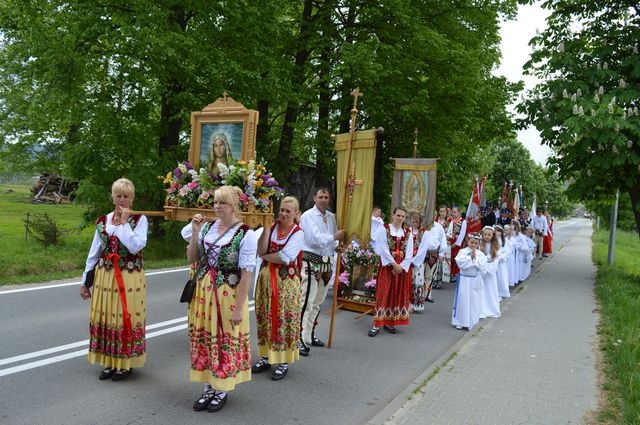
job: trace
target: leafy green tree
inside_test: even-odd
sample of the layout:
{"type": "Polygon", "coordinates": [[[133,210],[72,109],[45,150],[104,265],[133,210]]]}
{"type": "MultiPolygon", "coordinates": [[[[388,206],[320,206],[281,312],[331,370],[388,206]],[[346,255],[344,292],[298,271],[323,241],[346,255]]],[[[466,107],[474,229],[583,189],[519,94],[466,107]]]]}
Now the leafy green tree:
{"type": "Polygon", "coordinates": [[[640,37],[640,18],[637,4],[625,1],[597,0],[547,1],[542,6],[552,11],[547,20],[548,28],[530,41],[535,50],[525,68],[529,74],[537,76],[541,81],[520,104],[518,110],[527,116],[520,125],[533,125],[541,132],[542,140],[555,151],[549,163],[558,170],[562,179],[570,182],[570,189],[574,196],[594,200],[608,198],[618,189],[629,196],[637,228],[640,223],[640,120],[638,112],[640,93],[640,57],[638,53],[638,41],[640,37]]]}

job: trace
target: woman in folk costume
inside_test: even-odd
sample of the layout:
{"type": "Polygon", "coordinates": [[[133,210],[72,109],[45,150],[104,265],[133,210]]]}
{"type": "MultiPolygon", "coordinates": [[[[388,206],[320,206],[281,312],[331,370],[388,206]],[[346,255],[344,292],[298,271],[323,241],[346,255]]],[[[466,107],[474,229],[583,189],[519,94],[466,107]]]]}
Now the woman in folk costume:
{"type": "Polygon", "coordinates": [[[519,248],[521,241],[519,237],[516,237],[514,230],[514,226],[520,226],[514,219],[513,224],[504,225],[506,246],[508,246],[510,250],[510,254],[507,261],[508,277],[508,282],[510,287],[517,285],[519,281],[519,271],[520,255],[519,248]]]}
{"type": "Polygon", "coordinates": [[[547,216],[548,228],[547,235],[544,236],[543,243],[543,251],[542,256],[547,257],[552,254],[553,248],[552,250],[553,240],[553,234],[554,220],[547,212],[547,216]]]}
{"type": "Polygon", "coordinates": [[[269,231],[263,231],[258,243],[258,253],[262,259],[264,265],[258,277],[256,288],[255,308],[258,333],[258,349],[261,360],[252,367],[252,373],[260,373],[270,369],[271,364],[278,364],[271,375],[271,380],[282,380],[287,374],[289,364],[299,359],[300,322],[300,278],[302,262],[301,252],[304,242],[304,233],[295,221],[299,212],[299,204],[296,198],[288,196],[281,201],[279,218],[269,231]]]}
{"type": "Polygon", "coordinates": [[[148,223],[144,215],[131,215],[131,206],[135,196],[135,187],[130,180],[122,178],[112,184],[112,199],[115,207],[113,212],[99,218],[96,222],[96,230],[87,259],[80,294],[83,299],[91,299],[90,312],[90,341],[88,359],[91,364],[97,363],[105,367],[99,376],[100,380],[110,379],[117,381],[124,379],[131,374],[132,369],[144,366],[146,358],[146,341],[145,337],[146,317],[146,280],[143,267],[142,249],[146,246],[148,223]],[[87,274],[93,275],[93,294],[89,292],[87,274]]]}
{"type": "Polygon", "coordinates": [[[481,318],[490,317],[501,317],[500,306],[500,298],[498,293],[497,272],[500,260],[499,255],[500,246],[492,226],[485,226],[482,230],[482,240],[480,248],[486,256],[487,262],[484,270],[481,275],[483,280],[482,301],[482,310],[480,316],[481,318]]]}
{"type": "MultiPolygon", "coordinates": [[[[412,283],[412,291],[410,307],[414,312],[420,312],[424,311],[424,303],[428,293],[426,282],[427,280],[425,275],[431,275],[431,269],[425,274],[426,269],[425,262],[417,263],[415,261],[425,229],[422,225],[422,216],[418,211],[411,213],[411,224],[410,231],[413,238],[412,283]]],[[[429,253],[427,253],[427,265],[429,265],[429,253]]],[[[425,257],[423,254],[423,261],[425,257]]]]}
{"type": "Polygon", "coordinates": [[[482,309],[482,294],[483,282],[481,274],[485,271],[487,261],[486,257],[480,248],[481,236],[477,233],[471,233],[467,238],[467,247],[460,250],[456,258],[456,260],[460,268],[459,279],[457,283],[452,312],[452,325],[459,329],[471,330],[479,321],[482,309]]]}
{"type": "Polygon", "coordinates": [[[407,212],[402,207],[396,207],[393,212],[392,223],[379,228],[372,236],[373,245],[376,252],[380,257],[380,264],[376,281],[376,302],[373,327],[369,330],[368,335],[374,338],[379,332],[380,327],[384,326],[389,333],[396,333],[396,325],[409,325],[409,305],[411,293],[412,277],[410,268],[413,257],[413,238],[410,231],[403,226],[407,212]]]}
{"type": "Polygon", "coordinates": [[[459,267],[455,259],[458,253],[465,245],[467,229],[467,221],[462,218],[458,206],[453,206],[451,209],[451,219],[447,233],[451,247],[451,263],[450,278],[453,283],[455,281],[459,272],[459,267]]]}
{"type": "Polygon", "coordinates": [[[494,229],[500,248],[498,256],[499,256],[499,261],[496,276],[498,287],[498,294],[501,299],[508,298],[510,297],[508,267],[508,261],[511,254],[511,247],[508,240],[505,237],[503,228],[499,225],[494,225],[494,229]]]}
{"type": "Polygon", "coordinates": [[[448,215],[448,210],[446,206],[442,205],[439,208],[437,217],[435,223],[442,227],[443,239],[439,249],[438,265],[433,276],[433,289],[442,289],[442,282],[450,282],[451,247],[448,239],[446,236],[446,229],[448,229],[450,219],[448,215]]]}
{"type": "Polygon", "coordinates": [[[202,260],[196,273],[197,282],[193,298],[188,307],[188,326],[191,349],[190,381],[204,383],[203,395],[192,405],[195,411],[207,410],[211,412],[220,411],[228,399],[227,391],[233,390],[237,384],[251,380],[251,352],[249,327],[248,291],[256,259],[257,243],[255,233],[238,219],[241,191],[238,187],[222,186],[214,192],[214,209],[217,219],[211,222],[200,214],[195,214],[191,222],[182,230],[182,236],[189,239],[187,251],[189,261],[193,263],[202,260]]]}

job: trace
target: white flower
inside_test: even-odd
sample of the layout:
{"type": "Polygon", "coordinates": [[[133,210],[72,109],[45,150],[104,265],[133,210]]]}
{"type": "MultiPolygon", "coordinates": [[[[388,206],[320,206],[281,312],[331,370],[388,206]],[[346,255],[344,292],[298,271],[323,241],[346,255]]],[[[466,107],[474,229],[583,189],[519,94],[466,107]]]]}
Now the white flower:
{"type": "Polygon", "coordinates": [[[601,70],[601,65],[599,61],[597,64],[597,70],[601,70]]]}
{"type": "Polygon", "coordinates": [[[628,139],[627,146],[630,149],[632,149],[633,145],[633,141],[629,140],[628,139]]]}
{"type": "Polygon", "coordinates": [[[622,88],[626,88],[627,86],[627,84],[625,80],[624,79],[620,79],[619,83],[619,87],[622,88]]]}
{"type": "Polygon", "coordinates": [[[579,109],[577,104],[574,104],[573,107],[573,113],[574,115],[578,115],[579,111],[579,109]]]}
{"type": "Polygon", "coordinates": [[[633,46],[633,52],[634,54],[638,54],[638,48],[637,46],[633,46]]]}
{"type": "Polygon", "coordinates": [[[604,93],[604,90],[603,86],[599,86],[598,91],[598,93],[601,97],[604,93]]]}
{"type": "Polygon", "coordinates": [[[591,170],[587,170],[587,174],[590,178],[592,175],[592,174],[591,170]]]}
{"type": "Polygon", "coordinates": [[[602,68],[606,70],[607,68],[608,70],[608,63],[606,62],[604,62],[602,66],[602,68]]]}
{"type": "Polygon", "coordinates": [[[595,103],[599,103],[600,102],[600,98],[597,92],[596,92],[594,96],[594,101],[595,103]]]}
{"type": "Polygon", "coordinates": [[[229,169],[226,165],[222,163],[218,163],[219,164],[217,164],[219,176],[223,178],[229,174],[229,169]]]}
{"type": "Polygon", "coordinates": [[[595,110],[592,109],[591,111],[591,115],[592,117],[596,117],[596,113],[595,110]]]}
{"type": "Polygon", "coordinates": [[[619,153],[618,152],[618,150],[616,146],[614,144],[612,147],[612,152],[615,154],[619,153]]]}
{"type": "Polygon", "coordinates": [[[577,98],[577,94],[575,92],[571,97],[572,101],[575,102],[576,102],[577,98]]]}
{"type": "Polygon", "coordinates": [[[633,109],[634,115],[638,116],[639,113],[637,105],[636,107],[635,105],[633,109]]]}
{"type": "Polygon", "coordinates": [[[583,106],[580,106],[579,109],[578,113],[580,116],[584,116],[584,111],[583,106]]]}
{"type": "MultiPolygon", "coordinates": [[[[614,129],[615,132],[618,133],[619,133],[620,129],[620,124],[618,123],[616,123],[614,129]]],[[[614,147],[615,149],[615,146],[614,147]]]]}
{"type": "Polygon", "coordinates": [[[560,43],[558,46],[558,52],[563,53],[565,51],[565,47],[564,43],[560,43]]]}
{"type": "Polygon", "coordinates": [[[563,98],[568,98],[569,96],[566,89],[564,89],[562,95],[563,93],[563,98]]]}

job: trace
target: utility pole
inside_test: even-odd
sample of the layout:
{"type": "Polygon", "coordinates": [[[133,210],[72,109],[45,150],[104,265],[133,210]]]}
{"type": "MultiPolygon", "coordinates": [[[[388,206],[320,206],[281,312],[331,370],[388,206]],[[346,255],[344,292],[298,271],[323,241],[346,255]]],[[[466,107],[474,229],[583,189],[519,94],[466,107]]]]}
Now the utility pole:
{"type": "Polygon", "coordinates": [[[610,225],[610,233],[608,249],[608,264],[611,265],[613,264],[615,255],[615,241],[616,237],[617,217],[618,211],[619,193],[619,189],[616,192],[616,199],[615,203],[612,207],[610,225]]]}

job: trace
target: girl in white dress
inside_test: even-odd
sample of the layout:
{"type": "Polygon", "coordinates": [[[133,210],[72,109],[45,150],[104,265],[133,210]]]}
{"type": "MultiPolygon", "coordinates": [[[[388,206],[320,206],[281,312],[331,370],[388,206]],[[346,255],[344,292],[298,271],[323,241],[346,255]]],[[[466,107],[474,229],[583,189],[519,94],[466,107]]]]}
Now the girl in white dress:
{"type": "Polygon", "coordinates": [[[513,225],[519,225],[516,220],[513,224],[509,224],[504,226],[506,245],[510,247],[510,254],[507,261],[508,277],[508,283],[511,288],[519,283],[519,270],[518,266],[519,262],[519,248],[520,239],[515,236],[513,225]]]}
{"type": "Polygon", "coordinates": [[[511,247],[507,238],[505,238],[503,228],[499,225],[495,225],[494,228],[497,240],[500,246],[499,255],[499,262],[496,276],[498,287],[498,294],[501,299],[510,298],[508,268],[508,261],[511,254],[511,247]]]}
{"type": "Polygon", "coordinates": [[[499,301],[497,278],[496,275],[499,262],[499,245],[492,226],[485,226],[482,231],[482,236],[481,249],[486,257],[487,261],[484,272],[481,273],[483,282],[481,318],[490,317],[501,317],[499,301]]]}
{"type": "Polygon", "coordinates": [[[482,306],[482,291],[483,283],[481,273],[485,270],[486,264],[486,257],[479,248],[481,237],[478,233],[470,233],[467,238],[467,247],[460,250],[455,258],[460,270],[458,277],[452,312],[452,325],[459,329],[471,330],[476,323],[478,323],[482,306]]]}

